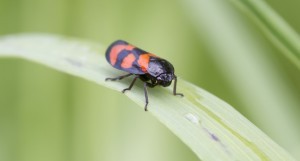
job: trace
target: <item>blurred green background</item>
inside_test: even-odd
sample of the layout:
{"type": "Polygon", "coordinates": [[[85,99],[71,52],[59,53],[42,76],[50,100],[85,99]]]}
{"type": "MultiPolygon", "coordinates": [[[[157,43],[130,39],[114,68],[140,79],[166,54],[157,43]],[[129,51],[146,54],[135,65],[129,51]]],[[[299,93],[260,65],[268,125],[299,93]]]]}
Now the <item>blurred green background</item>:
{"type": "MultiPolygon", "coordinates": [[[[195,84],[209,91],[229,103],[279,144],[296,157],[300,159],[300,87],[300,78],[299,71],[264,34],[251,18],[236,8],[230,5],[229,1],[224,3],[233,14],[232,19],[239,23],[236,27],[251,38],[246,43],[252,42],[264,52],[257,54],[255,49],[246,52],[254,52],[246,67],[241,59],[247,60],[248,56],[241,56],[239,52],[226,55],[217,51],[218,43],[213,41],[206,32],[214,34],[213,28],[210,32],[207,27],[200,28],[198,23],[205,25],[207,21],[213,20],[215,15],[203,12],[204,21],[191,16],[190,9],[187,1],[167,1],[153,0],[149,1],[131,0],[127,1],[115,0],[0,0],[0,35],[28,32],[52,33],[96,41],[100,44],[107,45],[117,39],[124,39],[171,61],[175,68],[178,76],[195,84]],[[229,59],[224,60],[223,55],[229,59]]],[[[139,108],[122,94],[105,88],[78,78],[67,75],[37,64],[18,59],[8,58],[1,58],[0,63],[0,161],[92,161],[101,160],[114,161],[123,160],[134,161],[199,160],[196,156],[175,136],[152,116],[139,108]]],[[[283,1],[275,0],[265,1],[279,13],[299,34],[300,28],[299,11],[300,1],[290,0],[283,1]]],[[[222,40],[232,40],[228,34],[224,35],[219,35],[222,40]]],[[[218,32],[222,33],[223,25],[221,20],[219,26],[218,32]]],[[[232,22],[225,18],[224,22],[232,22]]]]}

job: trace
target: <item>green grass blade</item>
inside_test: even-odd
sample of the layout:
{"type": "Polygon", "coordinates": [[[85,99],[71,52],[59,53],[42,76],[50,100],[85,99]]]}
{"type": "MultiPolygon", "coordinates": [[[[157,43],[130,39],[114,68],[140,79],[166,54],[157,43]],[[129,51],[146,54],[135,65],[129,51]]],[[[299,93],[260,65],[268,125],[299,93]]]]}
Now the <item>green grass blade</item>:
{"type": "Polygon", "coordinates": [[[282,49],[282,53],[286,56],[300,69],[300,39],[299,34],[292,29],[276,12],[263,1],[259,0],[231,0],[234,4],[250,15],[259,25],[267,35],[273,42],[282,49]]]}
{"type": "Polygon", "coordinates": [[[260,38],[255,31],[251,30],[245,21],[245,17],[231,5],[230,1],[211,0],[207,1],[183,0],[182,3],[186,12],[190,17],[203,42],[207,45],[208,50],[206,54],[214,60],[216,65],[228,81],[231,90],[235,92],[235,100],[242,103],[239,108],[246,113],[248,118],[253,120],[257,126],[264,130],[267,134],[287,150],[294,156],[298,156],[299,152],[300,138],[299,140],[300,130],[297,119],[299,118],[296,111],[300,105],[299,98],[296,94],[297,90],[291,90],[283,72],[280,65],[275,63],[269,48],[260,38]],[[280,127],[289,127],[284,130],[280,127]]]}
{"type": "MultiPolygon", "coordinates": [[[[179,79],[178,91],[183,92],[185,97],[176,97],[171,94],[172,88],[156,88],[149,93],[150,102],[149,106],[149,114],[153,114],[159,120],[192,149],[201,160],[268,160],[294,160],[290,155],[239,113],[231,106],[204,90],[196,86],[181,79],[179,79]]],[[[103,55],[105,48],[95,43],[71,39],[50,35],[34,35],[27,34],[23,35],[14,35],[0,38],[0,56],[19,57],[42,64],[59,71],[68,73],[115,90],[119,92],[128,86],[128,82],[105,82],[104,78],[120,74],[106,62],[103,55]]],[[[142,108],[144,107],[144,101],[143,88],[137,85],[134,92],[129,91],[125,94],[142,108]]]]}

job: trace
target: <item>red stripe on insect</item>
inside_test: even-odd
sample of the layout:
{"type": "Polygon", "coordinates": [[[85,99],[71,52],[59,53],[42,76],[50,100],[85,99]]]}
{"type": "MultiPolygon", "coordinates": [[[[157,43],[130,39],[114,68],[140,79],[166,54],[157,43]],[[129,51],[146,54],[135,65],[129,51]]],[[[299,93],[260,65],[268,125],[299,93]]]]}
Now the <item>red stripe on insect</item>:
{"type": "Polygon", "coordinates": [[[127,55],[123,60],[121,64],[121,67],[124,68],[131,68],[133,63],[134,62],[136,58],[135,57],[132,53],[131,53],[127,55]]]}
{"type": "Polygon", "coordinates": [[[132,46],[133,45],[116,45],[112,47],[110,54],[110,63],[113,65],[115,65],[117,61],[118,56],[121,52],[121,51],[125,49],[126,50],[131,50],[136,47],[132,46]]]}
{"type": "Polygon", "coordinates": [[[148,69],[150,58],[151,57],[157,57],[156,55],[149,53],[145,53],[147,54],[143,54],[139,56],[138,63],[139,64],[142,71],[146,73],[148,73],[147,69],[148,69]]]}

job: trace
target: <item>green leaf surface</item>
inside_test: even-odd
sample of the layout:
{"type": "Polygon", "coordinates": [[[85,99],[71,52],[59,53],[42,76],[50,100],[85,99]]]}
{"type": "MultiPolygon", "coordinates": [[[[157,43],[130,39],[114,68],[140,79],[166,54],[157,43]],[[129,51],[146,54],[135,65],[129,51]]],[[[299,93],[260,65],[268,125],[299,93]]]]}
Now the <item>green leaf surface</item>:
{"type": "Polygon", "coordinates": [[[210,56],[215,62],[219,69],[227,80],[228,84],[230,84],[230,91],[234,91],[235,99],[243,103],[238,108],[247,113],[247,117],[271,137],[287,150],[294,156],[298,155],[300,142],[299,138],[300,134],[300,129],[298,123],[299,114],[296,111],[300,108],[299,96],[293,92],[289,86],[291,83],[286,80],[286,74],[288,70],[282,70],[283,67],[275,63],[272,51],[265,43],[257,32],[251,29],[248,25],[253,25],[244,21],[249,18],[242,14],[228,1],[213,0],[203,1],[186,0],[181,2],[185,10],[195,28],[198,32],[200,37],[207,45],[208,50],[206,54],[210,56]],[[284,130],[281,127],[290,127],[284,130]]]}
{"type": "MultiPolygon", "coordinates": [[[[162,123],[167,127],[195,152],[196,155],[202,160],[286,160],[294,160],[288,153],[229,105],[206,91],[180,78],[178,84],[178,91],[185,94],[184,98],[173,96],[171,87],[167,88],[163,88],[157,87],[149,93],[149,114],[153,114],[162,123]]],[[[13,35],[0,38],[0,57],[13,57],[22,58],[42,64],[59,71],[68,73],[115,90],[119,92],[129,85],[125,82],[105,82],[104,78],[119,75],[120,73],[109,65],[106,61],[104,56],[105,48],[97,43],[89,42],[52,35],[32,34],[25,34],[21,35],[13,35]]],[[[125,94],[143,109],[145,101],[142,87],[137,86],[134,91],[130,91],[125,94]]]]}

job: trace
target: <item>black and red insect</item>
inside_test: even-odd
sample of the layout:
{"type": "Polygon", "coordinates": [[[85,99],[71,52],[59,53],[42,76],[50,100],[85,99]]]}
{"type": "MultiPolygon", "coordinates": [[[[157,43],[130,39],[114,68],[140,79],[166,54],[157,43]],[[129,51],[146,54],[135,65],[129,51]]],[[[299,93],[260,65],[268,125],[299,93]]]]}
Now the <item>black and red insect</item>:
{"type": "Polygon", "coordinates": [[[144,82],[144,91],[146,102],[145,107],[145,111],[147,111],[148,100],[148,96],[147,87],[151,87],[152,88],[158,85],[165,87],[169,86],[172,82],[173,79],[174,81],[173,94],[183,96],[183,94],[176,92],[177,81],[177,77],[174,73],[174,69],[173,65],[166,60],[159,57],[134,46],[122,40],[117,40],[111,44],[108,48],[106,52],[106,59],[113,67],[118,69],[130,73],[125,75],[114,78],[107,78],[104,80],[112,80],[110,81],[120,80],[129,76],[134,75],[134,78],[129,87],[123,90],[123,94],[126,90],[130,90],[133,86],[135,82],[138,78],[144,82]]]}

